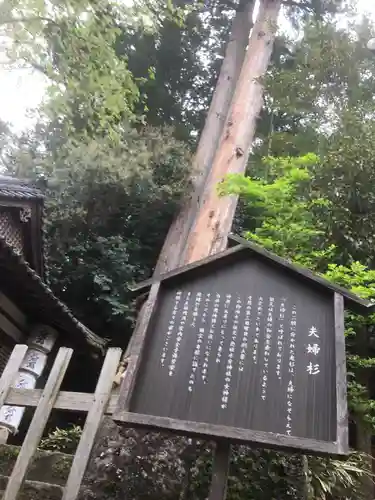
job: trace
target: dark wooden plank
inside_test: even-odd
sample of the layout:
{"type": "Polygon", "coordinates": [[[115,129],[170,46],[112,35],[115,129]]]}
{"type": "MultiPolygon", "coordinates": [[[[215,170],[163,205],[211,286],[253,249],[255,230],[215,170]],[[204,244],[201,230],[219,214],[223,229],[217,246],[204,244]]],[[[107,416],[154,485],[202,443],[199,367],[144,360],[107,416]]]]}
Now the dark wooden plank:
{"type": "Polygon", "coordinates": [[[7,315],[12,318],[15,323],[21,330],[25,331],[27,327],[27,317],[4,293],[0,292],[0,309],[7,315]]]}
{"type": "Polygon", "coordinates": [[[43,206],[41,202],[36,204],[32,213],[31,222],[30,220],[31,225],[32,239],[31,237],[32,252],[32,256],[34,267],[39,276],[45,281],[45,267],[44,263],[45,253],[43,247],[43,239],[39,236],[43,230],[42,223],[43,225],[43,206]]]}
{"type": "Polygon", "coordinates": [[[71,349],[61,348],[58,353],[45,387],[43,391],[42,396],[31,423],[10,477],[5,491],[3,496],[3,500],[16,500],[25,478],[27,471],[40,440],[57,396],[63,379],[69,364],[73,352],[71,349]]]}
{"type": "MultiPolygon", "coordinates": [[[[132,346],[130,354],[127,361],[128,363],[120,389],[120,393],[118,403],[118,411],[128,410],[134,387],[135,380],[140,364],[147,331],[152,315],[155,310],[160,284],[158,283],[152,286],[149,296],[139,317],[139,321],[133,334],[132,346]]],[[[114,414],[116,414],[117,409],[114,414]]]]}
{"type": "MultiPolygon", "coordinates": [[[[30,201],[28,200],[14,199],[3,199],[1,200],[1,204],[0,206],[14,207],[21,208],[29,207],[30,205],[30,201]]],[[[41,198],[40,198],[35,201],[41,201],[41,198]]]]}
{"type": "Polygon", "coordinates": [[[112,348],[108,350],[100,375],[95,392],[94,400],[87,417],[81,438],[78,445],[67,482],[62,500],[76,500],[92,449],[97,432],[99,426],[109,399],[113,383],[121,357],[121,349],[112,348]]]}
{"type": "Polygon", "coordinates": [[[348,437],[348,419],[347,396],[347,389],[346,360],[344,326],[344,300],[341,294],[335,293],[334,298],[335,326],[336,352],[336,382],[337,414],[337,440],[339,453],[345,454],[349,452],[348,437]]]}
{"type": "Polygon", "coordinates": [[[342,453],[339,449],[337,442],[332,442],[318,441],[313,439],[290,437],[283,434],[275,434],[267,432],[248,430],[225,426],[208,424],[204,423],[145,415],[125,411],[116,413],[113,419],[118,422],[123,423],[129,426],[136,426],[145,427],[156,430],[162,429],[184,435],[195,436],[201,438],[210,440],[215,439],[227,439],[235,442],[247,444],[262,445],[269,448],[279,447],[288,450],[305,450],[313,453],[339,455],[342,453]]]}
{"type": "Polygon", "coordinates": [[[231,447],[228,441],[218,441],[216,444],[216,448],[214,454],[214,459],[211,484],[208,500],[225,500],[227,493],[227,486],[229,470],[231,447]]]}
{"type": "MultiPolygon", "coordinates": [[[[54,409],[69,411],[88,412],[90,409],[94,401],[94,394],[75,392],[60,391],[54,405],[54,409]]],[[[42,389],[20,389],[10,388],[9,392],[5,399],[4,404],[16,406],[33,407],[38,406],[42,393],[42,389]]],[[[118,403],[118,394],[111,394],[105,413],[109,415],[113,413],[118,403]]]]}
{"type": "Polygon", "coordinates": [[[3,372],[0,379],[0,407],[4,405],[8,392],[11,386],[14,381],[27,351],[28,347],[27,345],[16,345],[3,372]]]}
{"type": "Polygon", "coordinates": [[[24,342],[26,341],[26,337],[24,333],[12,322],[3,314],[0,311],[0,328],[4,333],[12,338],[15,342],[20,343],[24,342]]]}

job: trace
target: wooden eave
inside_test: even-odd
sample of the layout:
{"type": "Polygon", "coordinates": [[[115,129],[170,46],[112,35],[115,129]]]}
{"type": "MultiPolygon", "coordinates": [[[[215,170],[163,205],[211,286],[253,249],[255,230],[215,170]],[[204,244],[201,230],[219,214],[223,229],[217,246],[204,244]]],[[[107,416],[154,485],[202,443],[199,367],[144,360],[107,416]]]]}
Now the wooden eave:
{"type": "Polygon", "coordinates": [[[43,322],[54,327],[68,337],[71,344],[76,346],[89,347],[96,350],[103,351],[107,342],[95,334],[79,321],[74,316],[67,306],[56,297],[51,290],[41,278],[20,255],[16,254],[14,250],[0,237],[0,256],[1,290],[30,318],[36,322],[43,322]]]}

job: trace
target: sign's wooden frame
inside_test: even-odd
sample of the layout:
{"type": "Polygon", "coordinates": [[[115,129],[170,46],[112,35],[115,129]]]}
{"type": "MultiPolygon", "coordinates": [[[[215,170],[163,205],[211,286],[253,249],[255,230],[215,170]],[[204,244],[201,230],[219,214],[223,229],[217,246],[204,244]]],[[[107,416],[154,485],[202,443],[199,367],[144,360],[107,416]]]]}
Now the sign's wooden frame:
{"type": "MultiPolygon", "coordinates": [[[[155,430],[165,430],[180,434],[199,437],[217,441],[222,440],[233,442],[260,445],[271,448],[281,448],[292,451],[299,450],[321,454],[344,455],[348,453],[348,425],[346,383],[346,366],[344,324],[344,298],[353,302],[357,298],[359,306],[370,309],[369,303],[340,288],[333,285],[328,286],[314,275],[301,277],[312,281],[316,284],[331,291],[334,311],[335,338],[336,380],[336,404],[337,412],[336,441],[326,441],[294,437],[281,434],[238,428],[227,426],[135,413],[131,411],[132,399],[135,390],[145,345],[150,331],[149,326],[157,308],[160,289],[163,280],[150,282],[150,293],[145,305],[145,311],[135,329],[133,340],[132,351],[121,387],[118,402],[113,414],[114,420],[127,426],[136,426],[145,427],[155,430]]],[[[232,256],[240,250],[236,247],[225,251],[213,258],[206,259],[192,266],[178,270],[168,279],[222,257],[232,256]]],[[[285,266],[284,262],[277,262],[278,265],[285,266]]],[[[297,272],[301,276],[300,268],[297,272]]]]}

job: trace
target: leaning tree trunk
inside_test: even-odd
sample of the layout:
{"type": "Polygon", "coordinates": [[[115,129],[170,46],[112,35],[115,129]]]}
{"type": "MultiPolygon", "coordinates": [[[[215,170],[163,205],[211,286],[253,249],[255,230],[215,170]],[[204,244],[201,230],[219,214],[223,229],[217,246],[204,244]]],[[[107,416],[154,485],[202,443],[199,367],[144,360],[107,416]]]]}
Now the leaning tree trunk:
{"type": "Polygon", "coordinates": [[[270,61],[277,25],[277,21],[281,5],[281,0],[261,0],[259,13],[250,37],[247,53],[235,92],[230,110],[213,164],[204,191],[202,201],[202,208],[199,213],[189,239],[184,263],[192,262],[224,249],[226,245],[226,239],[231,227],[237,203],[237,196],[218,197],[217,186],[228,173],[244,173],[255,134],[256,123],[263,104],[263,88],[262,79],[265,75],[270,61]]]}
{"type": "Polygon", "coordinates": [[[199,209],[199,201],[220,139],[243,63],[249,38],[249,34],[252,26],[252,18],[255,0],[240,0],[232,25],[231,33],[212,100],[199,141],[193,164],[193,187],[191,196],[187,199],[180,212],[170,227],[155,269],[155,274],[157,275],[178,267],[184,261],[185,247],[189,232],[194,224],[196,214],[199,209]]]}

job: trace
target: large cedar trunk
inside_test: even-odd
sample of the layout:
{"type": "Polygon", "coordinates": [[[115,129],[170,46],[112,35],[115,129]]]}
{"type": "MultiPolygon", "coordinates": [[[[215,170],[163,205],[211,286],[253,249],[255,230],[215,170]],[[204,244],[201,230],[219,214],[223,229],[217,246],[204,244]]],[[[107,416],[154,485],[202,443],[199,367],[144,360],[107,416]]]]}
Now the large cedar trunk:
{"type": "Polygon", "coordinates": [[[232,28],[229,40],[212,100],[199,141],[193,164],[192,194],[186,201],[180,212],[170,227],[155,269],[155,274],[157,275],[178,267],[183,261],[187,239],[199,209],[199,201],[220,139],[244,60],[252,23],[252,17],[255,0],[241,0],[238,6],[236,14],[232,24],[232,28]]]}
{"type": "Polygon", "coordinates": [[[184,263],[194,262],[225,248],[227,236],[230,231],[237,203],[237,197],[233,196],[218,197],[217,186],[228,173],[244,173],[255,134],[256,123],[263,104],[263,89],[262,80],[267,70],[270,61],[277,25],[277,21],[281,6],[281,0],[261,0],[259,13],[250,37],[247,53],[232,102],[231,108],[209,176],[205,186],[200,209],[193,230],[187,243],[187,251],[184,263]]]}

